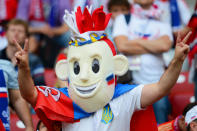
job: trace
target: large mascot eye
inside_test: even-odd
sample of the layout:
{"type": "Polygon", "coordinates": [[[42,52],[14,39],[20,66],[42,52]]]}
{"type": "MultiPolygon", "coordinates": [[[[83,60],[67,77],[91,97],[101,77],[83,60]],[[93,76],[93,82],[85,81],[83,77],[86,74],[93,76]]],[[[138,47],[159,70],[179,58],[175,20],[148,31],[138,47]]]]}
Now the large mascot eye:
{"type": "Polygon", "coordinates": [[[77,76],[78,75],[80,71],[80,67],[78,62],[76,60],[74,63],[74,72],[77,76]]]}
{"type": "Polygon", "coordinates": [[[98,72],[100,67],[99,68],[99,63],[98,59],[94,59],[92,63],[92,69],[94,73],[97,73],[98,72]]]}

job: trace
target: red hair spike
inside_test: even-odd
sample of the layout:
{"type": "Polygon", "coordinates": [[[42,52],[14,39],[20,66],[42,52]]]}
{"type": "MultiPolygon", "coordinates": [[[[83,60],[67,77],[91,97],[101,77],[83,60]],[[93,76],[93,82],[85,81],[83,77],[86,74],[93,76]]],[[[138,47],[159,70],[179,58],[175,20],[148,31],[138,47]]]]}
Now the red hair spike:
{"type": "Polygon", "coordinates": [[[75,13],[77,26],[80,33],[83,33],[89,31],[104,31],[110,19],[111,15],[111,13],[107,14],[103,11],[103,6],[102,6],[99,8],[95,9],[93,13],[92,12],[92,16],[90,13],[87,8],[85,8],[83,13],[82,15],[81,8],[79,7],[77,8],[77,12],[75,13]]]}

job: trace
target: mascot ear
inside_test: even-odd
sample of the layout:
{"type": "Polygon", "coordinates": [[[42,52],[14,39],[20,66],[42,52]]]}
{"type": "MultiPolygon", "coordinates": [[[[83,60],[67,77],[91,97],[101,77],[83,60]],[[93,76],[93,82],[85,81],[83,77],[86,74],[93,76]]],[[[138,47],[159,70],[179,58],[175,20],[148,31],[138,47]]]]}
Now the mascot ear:
{"type": "Polygon", "coordinates": [[[114,67],[114,71],[115,75],[120,76],[124,75],[128,70],[128,59],[123,55],[115,55],[114,57],[113,55],[114,67]]]}
{"type": "Polygon", "coordinates": [[[66,60],[61,60],[59,61],[58,61],[55,67],[55,71],[58,78],[58,79],[63,80],[67,80],[68,76],[68,61],[66,60]]]}

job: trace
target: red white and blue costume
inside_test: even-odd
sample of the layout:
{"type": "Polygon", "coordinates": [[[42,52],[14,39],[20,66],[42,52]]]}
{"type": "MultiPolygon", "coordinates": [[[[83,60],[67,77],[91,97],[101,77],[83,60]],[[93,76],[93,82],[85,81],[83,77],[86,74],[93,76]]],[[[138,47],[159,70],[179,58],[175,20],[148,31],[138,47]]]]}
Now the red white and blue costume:
{"type": "MultiPolygon", "coordinates": [[[[65,123],[72,126],[73,125],[75,125],[71,123],[77,123],[77,125],[81,121],[86,118],[92,117],[98,114],[97,112],[89,113],[88,113],[84,111],[70,99],[66,87],[58,90],[57,88],[53,88],[42,86],[37,86],[38,95],[37,102],[36,107],[35,105],[35,110],[40,119],[42,120],[49,130],[54,130],[54,127],[56,127],[57,121],[65,123]]],[[[123,106],[127,108],[130,109],[131,107],[133,112],[136,109],[140,109],[140,104],[141,90],[143,86],[117,84],[115,88],[115,92],[112,101],[113,101],[112,108],[109,102],[109,104],[115,117],[117,116],[115,115],[121,115],[121,113],[119,112],[124,112],[124,108],[120,110],[115,108],[120,108],[120,105],[124,103],[129,105],[125,105],[123,106]],[[121,101],[123,103],[119,103],[119,104],[115,101],[121,101]],[[117,105],[114,105],[114,102],[116,102],[117,105]],[[132,97],[136,97],[137,98],[132,98],[132,97]]],[[[124,118],[124,123],[127,123],[128,125],[126,129],[130,127],[130,121],[132,113],[128,110],[125,113],[129,116],[124,118]]],[[[105,109],[102,109],[98,111],[101,112],[105,109]]],[[[103,120],[101,119],[100,120],[96,120],[100,122],[103,120]]],[[[109,108],[107,106],[103,108],[109,108]]],[[[69,128],[71,130],[75,130],[70,128],[69,128]]],[[[85,125],[83,126],[87,126],[89,125],[85,125]]],[[[97,125],[96,123],[95,126],[97,125]]]]}
{"type": "MultiPolygon", "coordinates": [[[[49,130],[55,130],[60,123],[62,123],[62,131],[76,131],[80,130],[89,131],[95,130],[94,131],[117,131],[121,130],[128,131],[130,130],[130,122],[132,114],[136,110],[141,109],[141,105],[140,102],[143,85],[125,85],[116,83],[116,76],[111,72],[104,80],[108,85],[117,84],[115,86],[114,94],[110,102],[100,109],[94,112],[86,112],[80,107],[71,99],[67,90],[67,87],[59,89],[43,86],[36,86],[38,94],[37,101],[35,106],[35,110],[41,120],[42,120],[49,130]]],[[[116,53],[113,43],[109,40],[104,32],[110,18],[111,14],[105,14],[103,11],[103,7],[97,9],[93,11],[92,16],[90,13],[92,9],[85,8],[83,14],[79,6],[76,11],[71,14],[67,11],[65,11],[65,16],[64,18],[67,24],[73,32],[73,36],[71,42],[68,44],[71,46],[81,46],[93,43],[101,40],[105,41],[110,48],[112,53],[115,57],[116,53]]]]}

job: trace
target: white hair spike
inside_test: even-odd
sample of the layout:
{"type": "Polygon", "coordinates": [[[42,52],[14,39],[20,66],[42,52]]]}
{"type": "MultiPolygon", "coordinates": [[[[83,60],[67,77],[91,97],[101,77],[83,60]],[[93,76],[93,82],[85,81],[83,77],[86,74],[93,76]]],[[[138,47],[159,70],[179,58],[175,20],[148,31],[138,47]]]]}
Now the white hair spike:
{"type": "Polygon", "coordinates": [[[79,33],[76,23],[76,19],[73,11],[72,15],[68,10],[65,10],[65,15],[63,16],[64,22],[68,25],[72,32],[74,32],[74,34],[79,34],[79,33]]]}
{"type": "Polygon", "coordinates": [[[91,15],[92,13],[92,5],[88,6],[88,4],[86,7],[88,10],[91,15]]]}

